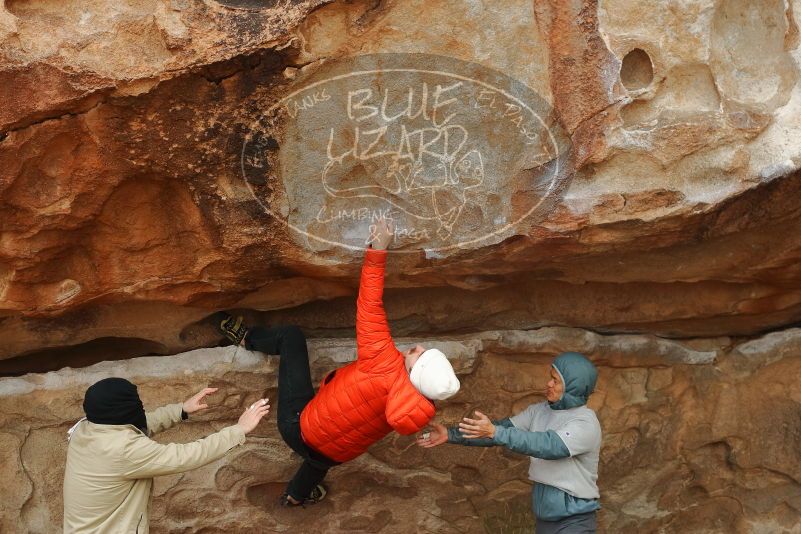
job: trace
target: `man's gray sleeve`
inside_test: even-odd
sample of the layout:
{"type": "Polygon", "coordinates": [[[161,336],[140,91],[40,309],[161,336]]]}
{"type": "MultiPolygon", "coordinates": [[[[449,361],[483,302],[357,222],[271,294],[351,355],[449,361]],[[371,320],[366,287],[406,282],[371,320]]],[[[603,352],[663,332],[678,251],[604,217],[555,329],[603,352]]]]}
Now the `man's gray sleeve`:
{"type": "MultiPolygon", "coordinates": [[[[470,446],[479,446],[484,447],[495,446],[496,444],[493,439],[487,438],[481,438],[469,439],[464,437],[458,427],[448,427],[448,443],[470,446]]],[[[510,418],[506,418],[501,420],[493,420],[492,422],[496,427],[496,435],[499,428],[511,428],[514,426],[510,418]]]]}
{"type": "Polygon", "coordinates": [[[549,430],[542,432],[532,432],[512,427],[496,427],[495,437],[491,441],[497,445],[502,445],[516,452],[541,459],[552,460],[569,457],[570,452],[561,437],[554,430],[549,430]]]}

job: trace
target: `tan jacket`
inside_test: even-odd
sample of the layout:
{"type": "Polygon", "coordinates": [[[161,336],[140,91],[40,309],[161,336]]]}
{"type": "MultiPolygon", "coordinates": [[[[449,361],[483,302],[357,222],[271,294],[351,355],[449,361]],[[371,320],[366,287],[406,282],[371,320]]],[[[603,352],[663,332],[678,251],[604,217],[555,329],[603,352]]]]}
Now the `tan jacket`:
{"type": "MultiPolygon", "coordinates": [[[[207,437],[188,444],[158,444],[132,425],[101,425],[84,420],[76,426],[69,441],[64,482],[64,534],[81,533],[149,533],[149,507],[154,476],[181,473],[204,465],[222,457],[233,447],[244,443],[245,435],[240,426],[233,425],[207,437]]],[[[169,428],[181,420],[182,404],[172,404],[146,414],[148,429],[152,434],[169,428]]]]}

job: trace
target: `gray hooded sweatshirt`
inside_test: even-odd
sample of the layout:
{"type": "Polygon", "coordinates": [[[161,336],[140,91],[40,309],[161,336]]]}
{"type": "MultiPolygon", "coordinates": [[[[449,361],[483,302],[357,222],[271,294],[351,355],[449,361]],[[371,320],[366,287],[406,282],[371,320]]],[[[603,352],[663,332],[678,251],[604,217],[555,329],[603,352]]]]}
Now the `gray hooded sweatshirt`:
{"type": "Polygon", "coordinates": [[[494,421],[496,431],[493,439],[465,439],[456,427],[448,428],[449,443],[476,446],[502,445],[514,451],[531,456],[529,477],[535,484],[532,493],[532,505],[536,518],[547,521],[557,521],[573,515],[591,512],[600,508],[598,489],[596,483],[601,441],[601,428],[594,411],[586,407],[586,403],[596,384],[597,372],[594,365],[583,355],[568,351],[558,356],[552,364],[562,379],[565,387],[562,397],[554,403],[543,402],[530,405],[526,409],[510,418],[494,421]]]}

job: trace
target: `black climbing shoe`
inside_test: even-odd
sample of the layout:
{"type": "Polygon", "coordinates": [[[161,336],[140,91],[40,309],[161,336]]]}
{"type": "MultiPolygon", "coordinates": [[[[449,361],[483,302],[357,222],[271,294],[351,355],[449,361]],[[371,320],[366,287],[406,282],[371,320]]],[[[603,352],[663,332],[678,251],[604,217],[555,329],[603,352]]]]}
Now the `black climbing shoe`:
{"type": "Polygon", "coordinates": [[[248,331],[247,327],[244,325],[242,316],[234,317],[227,314],[223,314],[223,318],[220,323],[219,328],[222,334],[236,345],[239,345],[246,335],[247,335],[248,331]]]}
{"type": "Polygon", "coordinates": [[[317,485],[311,492],[309,496],[300,503],[295,503],[289,500],[288,494],[284,493],[281,497],[281,505],[285,507],[301,506],[304,507],[308,505],[319,503],[324,498],[327,493],[325,487],[321,485],[317,485]]]}
{"type": "Polygon", "coordinates": [[[311,492],[308,498],[304,502],[304,504],[314,504],[318,503],[323,500],[327,493],[327,491],[323,485],[318,484],[311,492]]]}

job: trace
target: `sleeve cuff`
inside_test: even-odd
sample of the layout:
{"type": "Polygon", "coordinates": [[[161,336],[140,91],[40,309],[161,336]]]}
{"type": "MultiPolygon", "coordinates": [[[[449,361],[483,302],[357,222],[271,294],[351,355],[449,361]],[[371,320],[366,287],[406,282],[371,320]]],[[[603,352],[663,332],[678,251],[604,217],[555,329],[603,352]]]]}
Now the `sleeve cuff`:
{"type": "Polygon", "coordinates": [[[448,436],[447,443],[458,443],[460,437],[458,434],[458,429],[451,427],[452,428],[447,428],[447,434],[448,436]]]}
{"type": "Polygon", "coordinates": [[[230,426],[232,436],[235,441],[234,446],[239,445],[243,445],[246,440],[246,434],[238,424],[230,426]]]}
{"type": "Polygon", "coordinates": [[[367,248],[365,256],[365,263],[368,264],[378,266],[382,266],[386,264],[387,251],[370,248],[367,248]]]}
{"type": "Polygon", "coordinates": [[[183,403],[177,403],[168,406],[170,410],[169,414],[172,420],[172,423],[176,423],[182,421],[183,403]]]}

